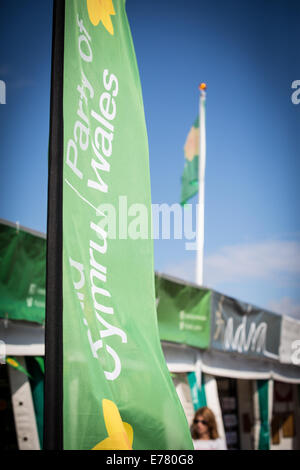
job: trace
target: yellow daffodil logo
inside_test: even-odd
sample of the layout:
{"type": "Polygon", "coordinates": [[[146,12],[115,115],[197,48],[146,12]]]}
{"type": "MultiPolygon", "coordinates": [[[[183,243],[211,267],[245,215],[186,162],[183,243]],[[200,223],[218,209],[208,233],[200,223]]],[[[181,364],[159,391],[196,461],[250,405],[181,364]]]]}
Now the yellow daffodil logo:
{"type": "Polygon", "coordinates": [[[108,437],[97,444],[92,450],[132,450],[133,436],[133,430],[131,425],[125,422],[123,422],[118,409],[114,402],[103,398],[102,404],[104,419],[108,437]]]}
{"type": "Polygon", "coordinates": [[[114,30],[113,25],[111,19],[111,15],[116,15],[112,1],[113,0],[87,0],[87,5],[88,13],[91,23],[96,27],[99,23],[101,21],[108,32],[112,35],[114,35],[114,30]]]}

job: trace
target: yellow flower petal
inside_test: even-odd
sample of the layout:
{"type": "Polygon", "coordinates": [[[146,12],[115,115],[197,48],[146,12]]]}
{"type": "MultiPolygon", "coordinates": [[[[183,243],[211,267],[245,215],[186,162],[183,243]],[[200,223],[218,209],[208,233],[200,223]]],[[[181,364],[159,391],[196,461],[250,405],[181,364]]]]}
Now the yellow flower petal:
{"type": "Polygon", "coordinates": [[[130,446],[129,447],[127,441],[125,438],[125,434],[123,433],[117,433],[105,439],[97,444],[92,450],[132,450],[130,446]]]}
{"type": "Polygon", "coordinates": [[[111,19],[109,15],[102,15],[101,20],[104,26],[111,35],[114,35],[114,31],[113,26],[111,19]]]}
{"type": "Polygon", "coordinates": [[[102,404],[104,420],[108,436],[107,438],[99,442],[92,450],[132,450],[133,436],[133,429],[131,425],[125,422],[123,422],[118,409],[114,402],[107,399],[103,399],[102,404]]]}
{"type": "Polygon", "coordinates": [[[114,402],[110,401],[112,400],[103,399],[102,402],[103,412],[105,424],[107,431],[109,436],[114,434],[117,433],[124,433],[125,431],[121,417],[118,409],[114,402]]]}
{"type": "Polygon", "coordinates": [[[16,361],[10,358],[7,358],[6,361],[7,363],[14,367],[18,367],[19,365],[16,361]]]}
{"type": "Polygon", "coordinates": [[[87,4],[88,14],[91,22],[94,26],[98,25],[98,24],[100,20],[100,5],[99,0],[87,0],[87,4]]]}
{"type": "Polygon", "coordinates": [[[98,25],[101,20],[104,26],[111,35],[115,34],[114,33],[113,25],[110,16],[116,14],[113,5],[112,0],[87,0],[87,4],[88,12],[90,20],[94,26],[98,25]]]}
{"type": "Polygon", "coordinates": [[[123,427],[124,425],[125,430],[129,443],[130,447],[132,447],[133,441],[133,429],[131,425],[125,422],[123,422],[123,427]]]}

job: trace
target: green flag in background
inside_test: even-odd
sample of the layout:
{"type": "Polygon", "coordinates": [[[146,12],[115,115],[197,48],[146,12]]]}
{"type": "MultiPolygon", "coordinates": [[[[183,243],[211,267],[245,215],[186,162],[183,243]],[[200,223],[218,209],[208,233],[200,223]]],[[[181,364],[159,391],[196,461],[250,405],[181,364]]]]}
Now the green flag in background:
{"type": "MultiPolygon", "coordinates": [[[[128,207],[138,203],[147,208],[150,227],[150,187],[147,138],[141,89],[135,55],[123,0],[74,0],[65,2],[63,74],[63,155],[62,196],[59,189],[59,178],[54,171],[60,166],[55,154],[61,138],[56,119],[60,119],[60,94],[55,85],[61,69],[59,59],[55,60],[55,53],[60,54],[61,37],[53,44],[52,100],[52,121],[50,145],[50,176],[48,230],[48,268],[46,342],[46,399],[45,448],[84,449],[193,449],[187,423],[165,362],[160,343],[155,308],[153,248],[151,239],[122,237],[110,238],[103,224],[103,210],[97,210],[100,204],[112,204],[118,220],[122,216],[118,197],[125,196],[128,207]],[[54,258],[60,250],[51,250],[56,242],[58,246],[62,245],[62,293],[59,285],[61,273],[56,276],[54,258]],[[63,369],[62,397],[55,395],[56,385],[62,386],[55,375],[63,369]],[[57,404],[62,402],[62,423],[59,419],[53,424],[53,413],[61,413],[57,404]],[[59,202],[60,196],[63,202],[62,225],[60,230],[59,202]],[[54,300],[61,301],[61,311],[52,305],[54,300]],[[62,340],[57,332],[60,326],[60,314],[62,318],[62,340]],[[53,343],[57,335],[58,348],[55,353],[53,343]],[[62,427],[62,443],[56,440],[62,427]],[[52,438],[48,426],[52,427],[52,438]]],[[[56,34],[61,34],[60,2],[55,2],[54,18],[56,34]]]]}
{"type": "Polygon", "coordinates": [[[192,197],[198,192],[198,171],[199,149],[199,118],[197,118],[194,123],[194,124],[190,130],[185,143],[184,150],[184,157],[185,157],[183,174],[181,180],[181,204],[183,205],[192,197]]]}

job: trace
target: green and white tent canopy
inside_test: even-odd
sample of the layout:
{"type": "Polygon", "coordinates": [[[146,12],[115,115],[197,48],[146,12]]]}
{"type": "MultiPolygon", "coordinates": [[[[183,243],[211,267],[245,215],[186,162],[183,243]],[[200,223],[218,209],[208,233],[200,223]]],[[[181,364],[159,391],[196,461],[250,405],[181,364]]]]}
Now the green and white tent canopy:
{"type": "Polygon", "coordinates": [[[295,365],[296,351],[296,341],[300,339],[300,322],[287,316],[282,316],[224,295],[211,289],[200,288],[194,284],[185,282],[165,275],[156,274],[157,311],[159,328],[165,356],[170,370],[174,372],[183,372],[196,371],[200,367],[204,373],[220,376],[245,379],[267,379],[271,378],[282,381],[300,383],[300,367],[295,365]]]}
{"type": "MultiPolygon", "coordinates": [[[[165,356],[170,370],[176,372],[184,372],[193,371],[201,362],[201,370],[209,374],[248,379],[262,379],[273,378],[277,380],[300,383],[300,367],[293,364],[297,358],[295,346],[300,337],[300,321],[268,311],[240,301],[207,288],[200,288],[194,284],[156,273],[155,277],[156,287],[158,323],[165,356]]],[[[0,219],[0,320],[0,339],[5,341],[8,355],[44,355],[45,278],[46,248],[45,235],[0,219]]]]}
{"type": "Polygon", "coordinates": [[[0,338],[5,344],[6,355],[25,356],[44,356],[44,330],[45,308],[45,287],[46,235],[0,219],[0,338]]]}

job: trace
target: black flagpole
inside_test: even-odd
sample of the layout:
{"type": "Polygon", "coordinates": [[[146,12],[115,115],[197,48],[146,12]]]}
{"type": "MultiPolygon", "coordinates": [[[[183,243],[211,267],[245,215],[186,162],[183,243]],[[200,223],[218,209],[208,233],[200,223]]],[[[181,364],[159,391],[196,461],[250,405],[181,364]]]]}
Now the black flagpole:
{"type": "Polygon", "coordinates": [[[50,115],[49,159],[48,178],[48,205],[47,228],[47,253],[46,276],[46,311],[45,334],[45,373],[44,414],[44,428],[43,449],[48,450],[63,450],[63,333],[62,329],[63,323],[62,315],[63,309],[62,284],[62,195],[63,169],[63,79],[64,45],[65,0],[54,0],[53,13],[52,59],[51,82],[50,115]]]}

